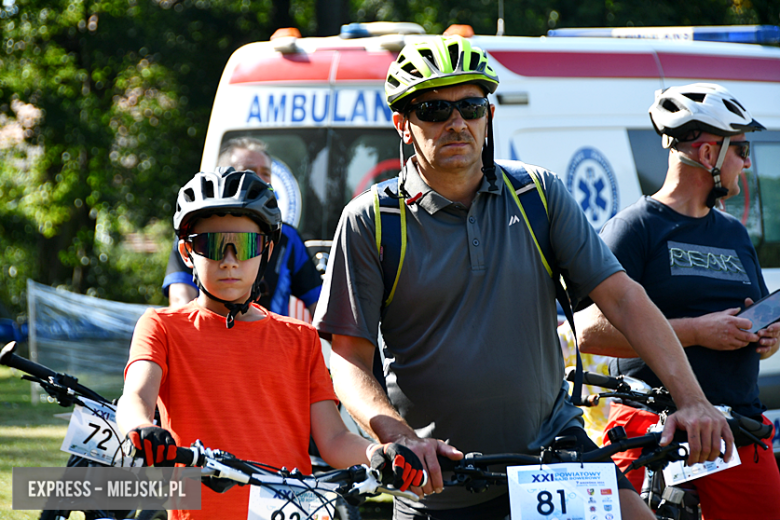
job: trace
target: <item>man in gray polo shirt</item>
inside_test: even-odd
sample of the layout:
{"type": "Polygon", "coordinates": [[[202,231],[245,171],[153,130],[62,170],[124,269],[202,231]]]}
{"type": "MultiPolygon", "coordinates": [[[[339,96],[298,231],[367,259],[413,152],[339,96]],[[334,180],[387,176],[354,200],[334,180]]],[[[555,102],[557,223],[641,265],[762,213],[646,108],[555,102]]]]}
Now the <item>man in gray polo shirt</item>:
{"type": "MultiPolygon", "coordinates": [[[[396,501],[395,518],[425,518],[428,513],[438,519],[502,518],[508,514],[508,501],[497,486],[477,496],[457,487],[444,490],[436,454],[456,459],[464,452],[530,452],[551,441],[559,432],[582,434],[577,412],[562,390],[563,362],[556,332],[555,292],[529,230],[499,171],[493,171],[492,138],[486,141],[492,109],[485,96],[495,91],[499,80],[487,63],[487,55],[460,37],[439,37],[407,45],[390,68],[386,88],[395,126],[404,141],[416,150],[399,175],[399,190],[407,197],[405,210],[408,244],[392,302],[383,307],[384,277],[375,239],[376,217],[372,193],[361,194],[345,208],[336,233],[323,292],[315,316],[315,326],[334,341],[331,367],[337,394],[361,426],[378,440],[402,442],[416,452],[431,474],[422,506],[396,501]],[[387,396],[371,373],[380,323],[387,359],[387,396]]],[[[513,167],[534,168],[544,187],[549,208],[550,239],[557,267],[568,274],[569,289],[576,300],[589,296],[630,340],[668,386],[681,410],[668,420],[663,442],[668,443],[675,427],[686,429],[691,437],[691,462],[715,460],[723,437],[731,452],[731,434],[722,416],[707,403],[667,322],[606,248],[560,181],[546,170],[516,163],[513,167]]],[[[619,485],[623,518],[655,518],[629,485],[619,485]]]]}

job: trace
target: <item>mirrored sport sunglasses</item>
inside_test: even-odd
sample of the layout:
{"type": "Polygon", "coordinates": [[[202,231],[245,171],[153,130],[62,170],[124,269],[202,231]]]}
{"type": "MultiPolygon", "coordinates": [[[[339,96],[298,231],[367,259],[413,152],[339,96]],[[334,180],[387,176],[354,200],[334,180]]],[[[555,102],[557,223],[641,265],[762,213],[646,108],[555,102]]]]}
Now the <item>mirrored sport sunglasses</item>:
{"type": "MultiPolygon", "coordinates": [[[[738,147],[737,154],[743,159],[747,159],[750,154],[750,142],[745,140],[741,141],[733,141],[729,142],[729,146],[734,146],[738,147]]],[[[698,148],[705,144],[717,144],[722,146],[724,142],[723,140],[719,141],[706,141],[692,144],[693,148],[698,148]]]]}
{"type": "Polygon", "coordinates": [[[236,259],[240,261],[244,261],[262,255],[271,240],[270,236],[261,233],[247,232],[212,232],[189,235],[185,239],[191,246],[194,253],[212,260],[218,261],[223,259],[227,246],[231,245],[234,247],[236,259]]]}
{"type": "Polygon", "coordinates": [[[414,111],[419,120],[426,122],[440,122],[447,121],[451,116],[453,109],[457,109],[464,120],[472,120],[484,117],[487,113],[489,102],[487,98],[472,97],[462,99],[457,101],[437,100],[431,100],[409,105],[409,112],[414,111]]]}

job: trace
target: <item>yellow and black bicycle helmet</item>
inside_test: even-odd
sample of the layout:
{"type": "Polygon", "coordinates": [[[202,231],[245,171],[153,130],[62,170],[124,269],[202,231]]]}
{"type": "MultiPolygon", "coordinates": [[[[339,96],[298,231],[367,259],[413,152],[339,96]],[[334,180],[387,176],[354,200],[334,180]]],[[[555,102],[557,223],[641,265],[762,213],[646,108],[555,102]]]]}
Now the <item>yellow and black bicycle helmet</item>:
{"type": "Polygon", "coordinates": [[[487,93],[495,93],[499,83],[498,76],[488,64],[487,54],[480,48],[472,46],[468,39],[456,36],[439,36],[406,45],[389,68],[385,86],[386,100],[392,110],[401,111],[414,95],[426,89],[450,86],[465,83],[475,83],[483,87],[487,93]]]}

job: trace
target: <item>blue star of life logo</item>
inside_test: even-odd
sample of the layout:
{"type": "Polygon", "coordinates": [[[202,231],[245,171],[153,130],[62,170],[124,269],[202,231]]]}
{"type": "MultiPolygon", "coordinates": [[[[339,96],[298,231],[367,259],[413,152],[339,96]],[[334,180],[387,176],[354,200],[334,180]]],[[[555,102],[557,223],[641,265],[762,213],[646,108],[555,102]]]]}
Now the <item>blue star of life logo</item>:
{"type": "Polygon", "coordinates": [[[588,147],[584,147],[575,152],[567,169],[566,182],[567,188],[576,199],[591,224],[598,230],[613,216],[618,212],[618,196],[616,180],[611,167],[606,159],[598,150],[588,147]]]}

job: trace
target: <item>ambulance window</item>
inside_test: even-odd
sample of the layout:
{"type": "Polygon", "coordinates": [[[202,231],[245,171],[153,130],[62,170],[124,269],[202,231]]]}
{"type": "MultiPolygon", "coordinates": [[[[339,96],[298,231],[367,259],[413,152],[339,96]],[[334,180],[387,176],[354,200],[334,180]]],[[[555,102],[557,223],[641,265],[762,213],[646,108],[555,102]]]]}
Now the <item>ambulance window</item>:
{"type": "Polygon", "coordinates": [[[780,205],[780,132],[767,131],[757,135],[752,139],[753,143],[752,154],[754,161],[753,167],[758,174],[758,180],[760,191],[760,201],[762,209],[763,239],[761,243],[757,248],[760,264],[765,268],[780,267],[780,213],[778,209],[780,205]]]}
{"type": "MultiPolygon", "coordinates": [[[[328,152],[327,143],[328,137],[326,129],[286,129],[275,128],[246,132],[231,132],[224,134],[222,144],[233,138],[244,136],[253,137],[262,141],[267,145],[267,149],[272,158],[292,174],[297,185],[285,190],[284,194],[279,193],[280,201],[300,209],[300,217],[297,223],[298,230],[304,239],[331,237],[333,230],[327,230],[327,219],[322,217],[327,210],[327,174],[328,152]],[[301,199],[287,202],[298,197],[301,199]]],[[[284,220],[290,222],[290,217],[286,215],[284,220]]]]}
{"type": "Polygon", "coordinates": [[[768,143],[754,143],[755,170],[759,171],[761,199],[762,206],[768,211],[763,211],[764,241],[780,243],[780,214],[777,210],[780,206],[780,142],[768,143]]]}
{"type": "Polygon", "coordinates": [[[762,216],[758,178],[754,164],[750,169],[745,169],[739,180],[740,193],[726,200],[724,204],[725,210],[733,216],[740,220],[747,229],[754,246],[758,247],[762,240],[762,216]]]}
{"type": "Polygon", "coordinates": [[[366,129],[352,130],[340,129],[336,132],[338,138],[333,141],[332,145],[333,149],[332,162],[335,169],[341,172],[344,177],[344,204],[367,189],[372,185],[397,175],[400,168],[399,139],[398,134],[392,129],[378,129],[374,130],[366,129]]]}
{"type": "Polygon", "coordinates": [[[629,130],[628,136],[643,195],[650,195],[658,191],[663,183],[668,166],[668,151],[662,147],[661,137],[653,130],[629,130]]]}

